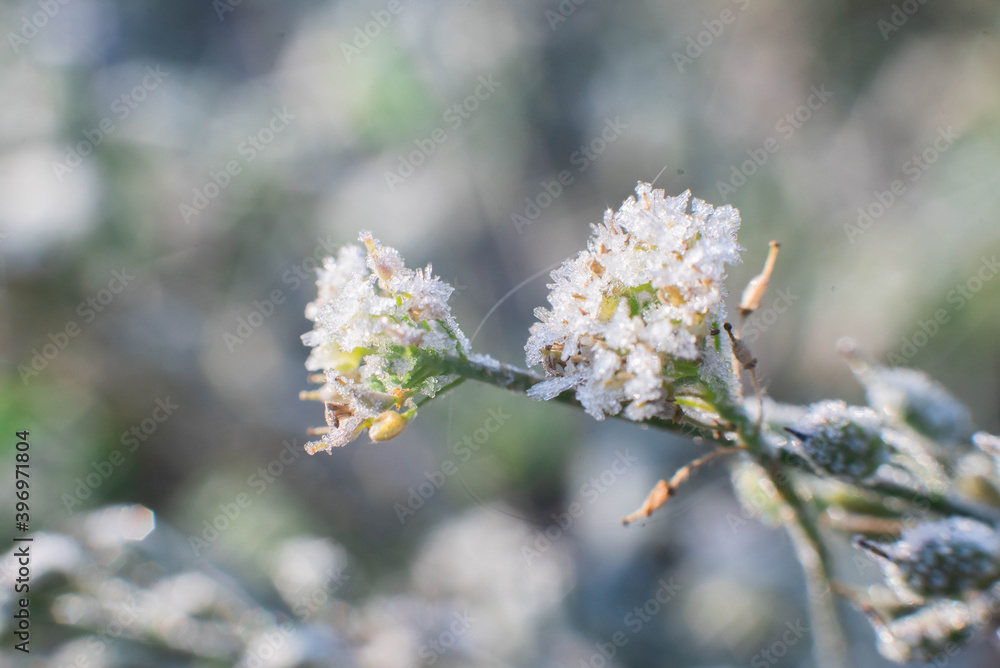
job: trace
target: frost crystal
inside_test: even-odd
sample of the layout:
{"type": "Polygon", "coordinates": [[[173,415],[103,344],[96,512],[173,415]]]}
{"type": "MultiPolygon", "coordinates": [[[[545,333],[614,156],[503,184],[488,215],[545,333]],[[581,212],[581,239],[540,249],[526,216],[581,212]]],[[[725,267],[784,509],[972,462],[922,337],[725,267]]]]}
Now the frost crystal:
{"type": "Polygon", "coordinates": [[[888,583],[903,595],[910,593],[922,596],[961,598],[964,594],[982,589],[1000,577],[1000,537],[993,528],[971,519],[954,517],[942,521],[923,523],[904,530],[900,540],[882,549],[888,583]]]}
{"type": "Polygon", "coordinates": [[[717,209],[685,192],[674,198],[643,182],[617,212],[607,211],[601,224],[595,225],[587,249],[553,272],[548,300],[552,308],[535,310],[540,322],[533,325],[525,348],[528,365],[543,364],[548,379],[530,388],[528,395],[544,401],[572,388],[587,412],[598,419],[621,414],[638,422],[654,417],[672,417],[676,411],[673,396],[675,380],[694,377],[715,386],[730,383],[731,365],[709,333],[725,317],[723,280],[726,266],[740,262],[736,233],[740,223],[739,212],[727,205],[717,209]]]}
{"type": "Polygon", "coordinates": [[[463,357],[469,352],[469,342],[461,332],[446,303],[454,288],[433,276],[430,264],[423,270],[408,269],[396,250],[380,245],[367,230],[359,235],[368,252],[352,244],[341,248],[336,259],[327,258],[317,278],[318,298],[306,307],[306,317],[314,322],[314,329],[301,337],[305,344],[313,348],[305,366],[311,370],[324,372],[324,386],[312,396],[325,402],[328,431],[320,441],[306,444],[310,453],[345,445],[378,420],[380,438],[398,433],[415,411],[414,393],[432,396],[454,378],[437,372],[436,361],[449,357],[463,357]],[[405,408],[406,412],[396,417],[384,413],[405,408]]]}
{"type": "Polygon", "coordinates": [[[842,401],[823,401],[810,406],[809,412],[787,430],[797,437],[801,443],[802,452],[817,469],[830,475],[849,480],[859,480],[870,476],[884,463],[888,461],[889,453],[881,434],[881,423],[876,413],[869,408],[850,407],[842,401]]]}
{"type": "Polygon", "coordinates": [[[971,415],[968,409],[943,386],[925,373],[914,369],[895,367],[885,367],[870,360],[857,350],[856,343],[850,339],[842,339],[837,346],[846,357],[856,378],[865,386],[868,404],[894,423],[905,423],[920,433],[937,441],[949,444],[968,440],[973,430],[971,415]]]}

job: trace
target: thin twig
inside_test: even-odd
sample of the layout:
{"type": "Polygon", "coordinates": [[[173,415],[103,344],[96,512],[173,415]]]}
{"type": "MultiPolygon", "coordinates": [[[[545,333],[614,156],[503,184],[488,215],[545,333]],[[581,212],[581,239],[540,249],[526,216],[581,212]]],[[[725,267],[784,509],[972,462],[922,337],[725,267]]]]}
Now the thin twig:
{"type": "Polygon", "coordinates": [[[622,519],[622,524],[627,525],[637,520],[647,518],[656,510],[666,503],[676,492],[677,488],[689,480],[693,473],[720,456],[744,449],[740,445],[736,448],[721,448],[714,450],[679,469],[669,481],[660,480],[656,485],[640,508],[622,519]]]}

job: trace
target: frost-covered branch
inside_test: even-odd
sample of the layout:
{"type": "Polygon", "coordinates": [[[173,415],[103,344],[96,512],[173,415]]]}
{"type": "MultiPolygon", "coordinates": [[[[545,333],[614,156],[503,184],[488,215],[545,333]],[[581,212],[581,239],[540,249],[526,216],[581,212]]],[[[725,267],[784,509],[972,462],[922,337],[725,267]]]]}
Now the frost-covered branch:
{"type": "MultiPolygon", "coordinates": [[[[856,526],[885,526],[888,518],[901,526],[897,536],[852,535],[855,547],[879,559],[888,585],[875,597],[851,594],[850,599],[876,625],[881,651],[894,660],[926,659],[971,636],[968,621],[993,589],[1000,591],[1000,437],[975,432],[970,411],[944,388],[919,371],[883,367],[846,339],[839,348],[867,395],[866,407],[834,400],[801,407],[767,400],[756,376],[757,358],[725,318],[725,268],[740,262],[739,213],[730,206],[716,208],[685,193],[672,198],[642,182],[617,211],[607,211],[583,250],[552,273],[548,308],[539,308],[525,347],[527,370],[473,352],[447,304],[453,289],[426,269],[408,270],[399,254],[362,231],[363,246],[348,245],[319,271],[317,299],[306,310],[315,327],[302,340],[313,349],[307,364],[320,388],[302,394],[323,403],[326,426],[309,431],[321,438],[306,445],[310,454],[344,446],[366,431],[374,442],[398,436],[426,402],[468,380],[578,407],[599,421],[611,417],[700,437],[717,448],[659,483],[630,521],[646,517],[666,503],[697,468],[730,453],[736,493],[749,507],[788,527],[806,575],[820,666],[846,666],[846,650],[832,595],[852,590],[836,579],[830,528],[821,529],[820,517],[853,516],[856,526]],[[742,373],[750,375],[755,397],[743,399],[742,373]],[[748,498],[764,490],[770,500],[765,509],[748,498]]],[[[742,291],[740,323],[759,306],[775,266],[779,244],[773,241],[763,271],[742,291]]]]}

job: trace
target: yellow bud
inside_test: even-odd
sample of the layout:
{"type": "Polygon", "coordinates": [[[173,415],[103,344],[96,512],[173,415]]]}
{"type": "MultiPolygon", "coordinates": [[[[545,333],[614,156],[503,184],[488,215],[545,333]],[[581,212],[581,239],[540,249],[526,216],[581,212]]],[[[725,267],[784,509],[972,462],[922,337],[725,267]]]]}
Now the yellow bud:
{"type": "Polygon", "coordinates": [[[359,347],[349,352],[345,352],[338,349],[331,353],[332,368],[342,373],[346,373],[358,368],[363,357],[373,351],[369,349],[359,347]]]}
{"type": "Polygon", "coordinates": [[[369,436],[373,442],[385,441],[393,438],[401,433],[408,423],[408,418],[401,414],[391,410],[387,410],[376,417],[369,428],[369,436]]]}
{"type": "Polygon", "coordinates": [[[604,296],[599,306],[598,319],[603,322],[610,321],[617,309],[620,297],[616,296],[604,296]]]}

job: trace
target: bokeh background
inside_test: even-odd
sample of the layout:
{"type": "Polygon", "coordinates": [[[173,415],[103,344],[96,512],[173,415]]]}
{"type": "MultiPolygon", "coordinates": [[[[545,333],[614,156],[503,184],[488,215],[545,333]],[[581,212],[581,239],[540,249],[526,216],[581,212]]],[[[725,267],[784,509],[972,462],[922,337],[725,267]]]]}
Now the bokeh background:
{"type": "MultiPolygon", "coordinates": [[[[0,6],[7,43],[0,48],[1,457],[0,504],[13,515],[14,431],[31,431],[31,528],[36,534],[30,658],[12,652],[10,588],[4,589],[4,663],[35,666],[677,666],[810,666],[807,624],[802,579],[785,534],[748,518],[732,495],[724,467],[706,471],[658,516],[624,530],[617,520],[638,506],[653,483],[699,453],[696,444],[475,386],[430,404],[400,437],[383,445],[357,442],[331,455],[304,455],[305,429],[323,422],[318,404],[297,399],[306,382],[303,308],[314,295],[315,262],[366,229],[457,287],[452,306],[477,350],[520,365],[533,308],[544,303],[547,270],[580,247],[606,207],[617,207],[639,180],[741,209],[744,264],[731,270],[731,293],[760,269],[769,239],[781,239],[782,253],[752,341],[773,398],[797,402],[863,395],[834,351],[837,338],[848,333],[875,356],[929,370],[972,407],[979,428],[998,431],[1000,238],[1000,7],[990,0],[939,2],[724,0],[705,2],[297,1],[231,0],[118,3],[99,0],[37,0],[0,6]]],[[[845,609],[856,666],[879,666],[873,632],[861,615],[845,609]]],[[[954,666],[995,666],[995,652],[983,640],[952,660],[954,666]]]]}

